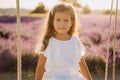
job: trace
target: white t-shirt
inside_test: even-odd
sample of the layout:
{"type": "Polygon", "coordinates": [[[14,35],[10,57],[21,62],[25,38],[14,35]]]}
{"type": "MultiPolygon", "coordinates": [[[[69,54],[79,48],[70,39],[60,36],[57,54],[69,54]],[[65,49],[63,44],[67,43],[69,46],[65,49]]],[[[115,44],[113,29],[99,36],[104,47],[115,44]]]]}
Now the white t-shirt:
{"type": "MultiPolygon", "coordinates": [[[[79,69],[80,71],[79,67],[79,63],[77,62],[79,62],[81,57],[85,54],[85,48],[78,37],[74,36],[72,36],[70,40],[66,40],[66,41],[59,40],[53,37],[52,36],[49,40],[49,43],[45,51],[41,51],[41,55],[42,54],[47,58],[45,66],[46,71],[45,72],[43,78],[43,80],[85,80],[83,76],[80,74],[79,69]]],[[[41,44],[38,46],[40,51],[41,48],[41,44]]]]}

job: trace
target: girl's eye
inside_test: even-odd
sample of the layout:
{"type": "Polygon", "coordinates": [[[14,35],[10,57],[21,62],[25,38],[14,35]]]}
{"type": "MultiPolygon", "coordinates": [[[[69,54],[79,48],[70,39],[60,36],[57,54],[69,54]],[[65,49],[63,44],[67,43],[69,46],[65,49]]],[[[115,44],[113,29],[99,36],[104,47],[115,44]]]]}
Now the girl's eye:
{"type": "Polygon", "coordinates": [[[68,20],[63,20],[66,22],[68,22],[68,20]]]}
{"type": "Polygon", "coordinates": [[[60,21],[60,19],[56,19],[56,21],[60,21]]]}

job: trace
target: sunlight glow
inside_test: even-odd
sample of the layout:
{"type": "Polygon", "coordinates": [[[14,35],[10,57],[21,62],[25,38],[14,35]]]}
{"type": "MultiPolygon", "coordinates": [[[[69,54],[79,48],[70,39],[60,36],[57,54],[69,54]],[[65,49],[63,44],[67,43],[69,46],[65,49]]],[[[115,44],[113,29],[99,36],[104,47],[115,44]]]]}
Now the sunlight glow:
{"type": "MultiPolygon", "coordinates": [[[[84,6],[88,4],[91,9],[94,10],[111,9],[110,8],[111,4],[111,0],[78,0],[79,3],[82,3],[80,4],[84,6]]],[[[57,3],[58,3],[59,0],[20,0],[20,7],[26,9],[33,9],[41,2],[43,2],[46,6],[47,8],[51,8],[53,6],[57,3]]],[[[0,8],[15,8],[16,6],[16,0],[4,0],[0,1],[0,8]]],[[[118,4],[118,8],[120,11],[120,0],[118,4]]],[[[117,1],[114,1],[114,7],[113,5],[114,10],[115,8],[116,4],[115,6],[116,2],[117,1]]]]}

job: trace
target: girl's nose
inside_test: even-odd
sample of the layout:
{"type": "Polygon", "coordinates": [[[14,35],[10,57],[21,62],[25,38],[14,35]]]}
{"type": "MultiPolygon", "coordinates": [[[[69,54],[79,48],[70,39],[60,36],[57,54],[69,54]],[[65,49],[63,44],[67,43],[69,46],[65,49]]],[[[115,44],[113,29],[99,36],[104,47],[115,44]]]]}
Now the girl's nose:
{"type": "Polygon", "coordinates": [[[63,21],[62,21],[58,24],[63,25],[67,25],[69,24],[63,21]]]}
{"type": "Polygon", "coordinates": [[[59,24],[61,25],[65,25],[65,22],[61,21],[59,24]]]}

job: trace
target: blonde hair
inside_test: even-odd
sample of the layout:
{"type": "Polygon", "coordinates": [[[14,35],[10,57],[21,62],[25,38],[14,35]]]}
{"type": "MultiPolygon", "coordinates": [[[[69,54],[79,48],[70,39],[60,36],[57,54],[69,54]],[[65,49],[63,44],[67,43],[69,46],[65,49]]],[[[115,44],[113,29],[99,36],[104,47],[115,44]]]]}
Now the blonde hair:
{"type": "Polygon", "coordinates": [[[49,12],[47,17],[46,26],[45,25],[46,29],[43,37],[42,45],[43,43],[41,51],[43,51],[47,48],[49,41],[50,38],[55,35],[54,25],[53,25],[55,13],[58,12],[63,12],[67,13],[71,16],[72,24],[72,25],[69,31],[68,32],[68,33],[71,37],[74,33],[75,35],[76,29],[76,15],[75,11],[73,7],[70,3],[62,3],[58,4],[52,8],[49,12]]]}

